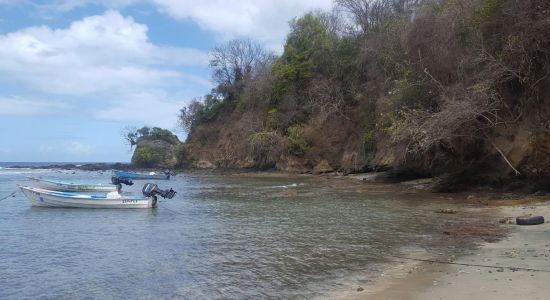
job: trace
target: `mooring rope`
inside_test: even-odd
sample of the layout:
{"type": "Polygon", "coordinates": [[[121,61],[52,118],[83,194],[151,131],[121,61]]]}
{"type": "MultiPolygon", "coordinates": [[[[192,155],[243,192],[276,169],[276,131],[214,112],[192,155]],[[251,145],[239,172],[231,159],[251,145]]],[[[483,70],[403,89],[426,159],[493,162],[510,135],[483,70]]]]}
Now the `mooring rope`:
{"type": "Polygon", "coordinates": [[[13,192],[7,196],[4,197],[0,199],[0,201],[2,201],[15,195],[17,191],[15,191],[13,192]]]}
{"type": "Polygon", "coordinates": [[[171,212],[176,214],[183,215],[184,215],[184,213],[177,211],[166,206],[164,204],[158,203],[158,205],[171,212]]]}
{"type": "Polygon", "coordinates": [[[473,264],[453,262],[442,261],[429,259],[420,259],[401,256],[393,255],[389,255],[389,256],[401,259],[418,261],[434,263],[443,264],[456,265],[476,267],[490,268],[499,269],[508,269],[514,271],[524,271],[539,272],[543,272],[550,273],[550,270],[537,269],[531,268],[518,267],[504,266],[489,265],[473,264]]]}

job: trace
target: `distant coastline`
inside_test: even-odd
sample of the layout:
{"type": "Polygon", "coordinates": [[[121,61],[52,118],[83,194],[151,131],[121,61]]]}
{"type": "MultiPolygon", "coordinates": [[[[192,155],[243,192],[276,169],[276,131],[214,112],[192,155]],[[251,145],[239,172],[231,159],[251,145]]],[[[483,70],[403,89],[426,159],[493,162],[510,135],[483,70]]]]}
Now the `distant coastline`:
{"type": "Polygon", "coordinates": [[[97,171],[103,170],[120,169],[124,170],[133,168],[129,163],[121,163],[117,162],[113,163],[89,162],[0,162],[0,168],[23,169],[51,169],[74,170],[97,171]]]}

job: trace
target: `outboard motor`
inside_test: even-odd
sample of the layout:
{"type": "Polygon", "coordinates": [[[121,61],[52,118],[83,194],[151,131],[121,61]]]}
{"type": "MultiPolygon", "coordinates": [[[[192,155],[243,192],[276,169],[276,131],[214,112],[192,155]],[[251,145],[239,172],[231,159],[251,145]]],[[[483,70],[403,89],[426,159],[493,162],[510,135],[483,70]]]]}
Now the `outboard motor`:
{"type": "Polygon", "coordinates": [[[170,199],[174,197],[176,193],[173,189],[165,190],[160,189],[156,184],[148,183],[146,184],[145,184],[142,190],[143,195],[146,197],[152,197],[156,198],[157,194],[164,198],[170,199]]]}
{"type": "Polygon", "coordinates": [[[121,192],[122,184],[129,185],[129,186],[133,185],[133,181],[127,178],[121,178],[117,176],[112,176],[111,179],[112,184],[117,186],[117,190],[119,193],[121,192]]]}
{"type": "Polygon", "coordinates": [[[121,178],[117,176],[112,176],[111,179],[112,184],[117,185],[122,184],[129,185],[129,186],[133,185],[133,181],[131,179],[125,178],[121,178]]]}

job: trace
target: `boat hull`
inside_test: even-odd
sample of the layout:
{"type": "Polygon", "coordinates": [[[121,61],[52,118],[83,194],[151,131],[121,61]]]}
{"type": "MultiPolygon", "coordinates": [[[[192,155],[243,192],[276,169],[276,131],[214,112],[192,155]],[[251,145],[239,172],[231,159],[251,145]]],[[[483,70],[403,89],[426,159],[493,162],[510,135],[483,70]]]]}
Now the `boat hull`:
{"type": "Polygon", "coordinates": [[[38,178],[28,177],[33,183],[37,187],[43,189],[55,191],[62,191],[85,192],[113,192],[117,190],[117,187],[113,185],[87,184],[83,184],[64,182],[44,179],[38,178]]]}
{"type": "Polygon", "coordinates": [[[137,180],[169,180],[170,178],[170,174],[149,174],[130,172],[115,170],[113,172],[117,177],[130,179],[137,180]]]}
{"type": "Polygon", "coordinates": [[[73,193],[50,191],[36,188],[20,186],[20,188],[25,195],[31,202],[32,206],[47,207],[83,208],[151,208],[156,206],[156,200],[149,198],[129,197],[109,198],[105,195],[101,196],[87,195],[81,195],[73,193]]]}

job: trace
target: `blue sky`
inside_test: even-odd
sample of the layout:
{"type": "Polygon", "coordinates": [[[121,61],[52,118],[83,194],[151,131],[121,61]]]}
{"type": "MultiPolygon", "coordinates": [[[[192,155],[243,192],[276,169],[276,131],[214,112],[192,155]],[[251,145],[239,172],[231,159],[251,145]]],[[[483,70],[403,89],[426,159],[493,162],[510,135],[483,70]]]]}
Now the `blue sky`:
{"type": "Polygon", "coordinates": [[[252,38],[276,53],[281,52],[290,19],[313,9],[331,9],[332,0],[255,0],[239,1],[137,0],[0,0],[0,161],[83,161],[128,162],[131,156],[128,146],[123,143],[120,133],[125,126],[158,126],[173,130],[184,140],[185,134],[177,129],[177,111],[193,98],[206,94],[213,86],[208,67],[209,53],[216,45],[233,38],[252,38]]]}

